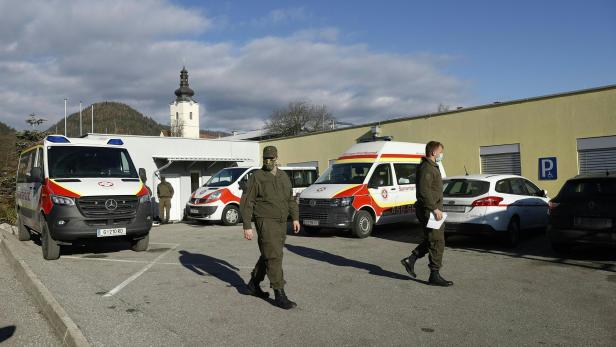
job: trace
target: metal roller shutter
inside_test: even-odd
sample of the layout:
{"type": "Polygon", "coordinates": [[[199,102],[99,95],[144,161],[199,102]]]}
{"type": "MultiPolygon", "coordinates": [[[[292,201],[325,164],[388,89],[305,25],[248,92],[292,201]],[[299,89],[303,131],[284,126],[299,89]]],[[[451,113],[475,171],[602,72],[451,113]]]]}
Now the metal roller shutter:
{"type": "Polygon", "coordinates": [[[483,174],[506,174],[521,175],[521,169],[520,152],[516,153],[507,153],[484,155],[481,156],[481,165],[483,174]]]}
{"type": "Polygon", "coordinates": [[[580,174],[585,174],[610,171],[616,171],[616,147],[612,148],[606,148],[587,150],[580,150],[578,153],[580,174]]]}

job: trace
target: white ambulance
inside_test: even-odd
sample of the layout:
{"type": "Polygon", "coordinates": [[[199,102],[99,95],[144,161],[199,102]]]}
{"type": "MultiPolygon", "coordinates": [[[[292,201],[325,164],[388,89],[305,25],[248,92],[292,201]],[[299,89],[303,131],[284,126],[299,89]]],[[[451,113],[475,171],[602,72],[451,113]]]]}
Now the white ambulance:
{"type": "Polygon", "coordinates": [[[127,150],[119,138],[97,140],[49,135],[39,144],[22,152],[18,165],[16,189],[16,203],[18,238],[22,241],[30,240],[31,232],[40,234],[43,257],[49,260],[60,258],[60,245],[68,245],[80,239],[115,238],[125,238],[131,240],[133,251],[145,251],[149,243],[149,233],[152,223],[152,210],[149,191],[142,182],[127,150]]]}
{"type": "MultiPolygon", "coordinates": [[[[215,221],[221,221],[223,225],[234,225],[240,221],[239,205],[241,199],[242,191],[247,183],[248,179],[259,167],[230,167],[221,170],[209,179],[208,182],[194,192],[186,206],[185,210],[186,218],[192,220],[215,221]]],[[[297,197],[307,187],[314,183],[318,175],[317,167],[277,167],[288,174],[293,188],[293,194],[297,197]]]]}
{"type": "MultiPolygon", "coordinates": [[[[377,141],[355,144],[338,158],[318,179],[314,184],[302,192],[299,199],[300,221],[307,233],[316,233],[322,228],[331,228],[350,229],[357,238],[364,238],[370,235],[375,224],[379,225],[411,220],[417,221],[414,209],[416,198],[416,171],[421,159],[425,154],[425,144],[388,141],[377,141]]],[[[445,177],[443,166],[439,164],[441,175],[445,177]]]]}

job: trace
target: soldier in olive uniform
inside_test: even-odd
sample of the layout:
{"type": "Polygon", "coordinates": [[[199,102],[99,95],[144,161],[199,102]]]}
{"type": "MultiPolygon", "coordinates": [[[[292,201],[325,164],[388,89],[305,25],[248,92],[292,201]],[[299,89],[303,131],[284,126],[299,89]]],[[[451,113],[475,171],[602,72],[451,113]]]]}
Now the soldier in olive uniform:
{"type": "Polygon", "coordinates": [[[412,252],[410,256],[401,260],[402,264],[410,276],[415,278],[414,266],[417,259],[429,254],[429,266],[430,272],[429,283],[433,285],[442,286],[450,286],[454,283],[444,279],[439,272],[442,266],[442,262],[445,245],[444,230],[444,225],[439,229],[435,229],[427,228],[427,224],[431,214],[434,214],[436,220],[441,220],[443,217],[443,187],[442,178],[438,164],[443,158],[443,151],[444,147],[440,142],[432,141],[426,145],[426,155],[422,160],[417,170],[417,201],[415,205],[417,217],[424,230],[424,239],[412,252]]]}
{"type": "Polygon", "coordinates": [[[251,240],[253,236],[251,221],[253,213],[258,237],[258,244],[261,255],[252,273],[248,286],[248,290],[252,295],[263,298],[269,297],[269,293],[265,292],[261,289],[260,284],[267,274],[275,295],[274,305],[286,309],[292,309],[298,305],[287,298],[284,289],[285,283],[282,266],[284,242],[286,238],[287,220],[289,214],[292,218],[294,234],[300,231],[298,206],[293,195],[290,179],[284,171],[278,169],[276,165],[277,155],[277,149],[273,146],[266,146],[263,152],[263,168],[255,171],[249,179],[247,186],[243,193],[240,204],[240,210],[243,221],[244,236],[247,240],[251,240]]]}
{"type": "Polygon", "coordinates": [[[174,194],[174,190],[171,184],[167,182],[165,177],[161,177],[161,183],[157,187],[157,193],[159,200],[159,216],[162,223],[168,223],[169,219],[171,204],[171,200],[174,194]]]}

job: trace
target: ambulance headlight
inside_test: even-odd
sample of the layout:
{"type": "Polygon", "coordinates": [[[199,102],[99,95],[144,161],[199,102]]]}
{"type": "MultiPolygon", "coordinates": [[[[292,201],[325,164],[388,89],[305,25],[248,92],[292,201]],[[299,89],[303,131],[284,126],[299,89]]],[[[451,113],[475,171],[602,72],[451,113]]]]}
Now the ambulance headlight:
{"type": "Polygon", "coordinates": [[[221,191],[217,191],[209,195],[207,199],[206,198],[206,203],[211,202],[218,200],[221,196],[221,191]]]}
{"type": "Polygon", "coordinates": [[[332,200],[332,206],[337,207],[344,207],[349,206],[351,205],[353,201],[353,197],[346,197],[342,198],[337,198],[332,200]]]}
{"type": "Polygon", "coordinates": [[[139,199],[139,203],[145,203],[150,202],[150,195],[148,194],[146,194],[142,196],[139,199]]]}
{"type": "Polygon", "coordinates": [[[74,206],[75,204],[74,200],[73,198],[56,195],[51,195],[51,197],[53,204],[58,205],[74,206]]]}

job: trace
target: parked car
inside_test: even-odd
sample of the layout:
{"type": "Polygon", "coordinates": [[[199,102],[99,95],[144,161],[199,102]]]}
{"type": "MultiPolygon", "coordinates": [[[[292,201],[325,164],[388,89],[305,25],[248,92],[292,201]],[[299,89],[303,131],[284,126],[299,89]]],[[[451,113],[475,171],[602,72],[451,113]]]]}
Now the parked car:
{"type": "Polygon", "coordinates": [[[529,180],[521,176],[509,175],[485,175],[475,175],[450,177],[444,180],[444,211],[448,214],[445,224],[445,235],[458,234],[492,234],[502,237],[509,245],[514,246],[519,242],[521,229],[546,229],[548,222],[548,201],[547,192],[539,188],[529,180]]]}
{"type": "MultiPolygon", "coordinates": [[[[219,221],[224,225],[235,225],[241,220],[239,210],[242,191],[245,187],[249,178],[258,167],[230,167],[221,170],[209,179],[204,185],[193,192],[185,208],[185,214],[187,219],[209,221],[219,221]]],[[[316,167],[289,167],[283,166],[278,168],[285,172],[289,177],[292,185],[294,197],[299,200],[299,195],[304,189],[312,184],[317,178],[318,172],[316,167]]]]}
{"type": "MultiPolygon", "coordinates": [[[[324,172],[315,183],[301,193],[299,208],[301,225],[307,233],[318,233],[321,228],[350,229],[357,238],[364,238],[370,235],[374,226],[412,220],[416,220],[414,206],[416,199],[416,171],[421,159],[425,154],[425,144],[389,141],[375,141],[356,144],[352,146],[337,159],[335,163],[324,172]]],[[[443,166],[438,163],[443,178],[445,174],[443,166]]]]}
{"type": "Polygon", "coordinates": [[[152,211],[149,191],[141,180],[128,152],[120,138],[112,138],[100,140],[73,138],[57,135],[49,135],[41,143],[22,152],[19,161],[16,180],[16,203],[18,238],[22,241],[29,241],[32,231],[40,235],[44,259],[51,260],[59,258],[61,245],[68,245],[80,239],[96,239],[105,238],[116,239],[125,238],[131,240],[133,251],[145,251],[149,243],[149,234],[152,224],[152,211]]]}
{"type": "Polygon", "coordinates": [[[616,172],[592,175],[581,175],[569,180],[565,183],[556,197],[550,202],[549,215],[548,238],[552,247],[556,252],[563,253],[570,251],[572,246],[578,244],[587,244],[605,246],[616,246],[616,172]]]}

